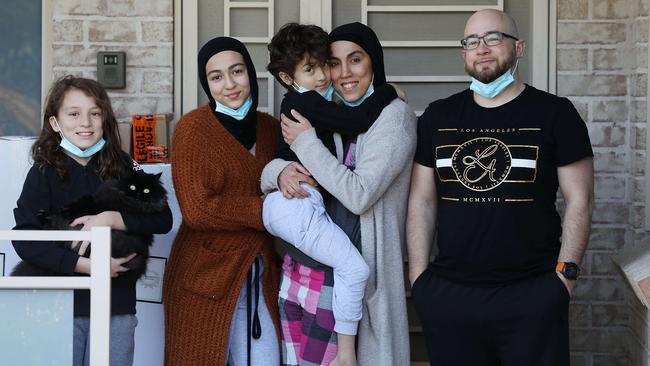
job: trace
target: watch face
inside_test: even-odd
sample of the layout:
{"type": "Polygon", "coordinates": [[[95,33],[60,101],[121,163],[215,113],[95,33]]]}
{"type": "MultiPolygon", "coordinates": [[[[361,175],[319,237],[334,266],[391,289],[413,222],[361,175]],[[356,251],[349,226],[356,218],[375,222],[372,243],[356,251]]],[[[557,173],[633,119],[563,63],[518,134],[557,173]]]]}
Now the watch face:
{"type": "Polygon", "coordinates": [[[579,272],[580,271],[578,266],[574,263],[567,262],[565,265],[563,273],[566,278],[568,279],[575,280],[578,278],[579,272]]]}

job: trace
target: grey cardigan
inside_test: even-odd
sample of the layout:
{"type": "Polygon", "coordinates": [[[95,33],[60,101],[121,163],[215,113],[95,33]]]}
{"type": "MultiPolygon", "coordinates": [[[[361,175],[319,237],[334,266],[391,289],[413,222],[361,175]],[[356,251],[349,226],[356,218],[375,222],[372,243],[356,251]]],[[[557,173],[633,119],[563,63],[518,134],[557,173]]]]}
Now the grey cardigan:
{"type": "MultiPolygon", "coordinates": [[[[303,165],[309,170],[316,181],[352,212],[360,216],[362,254],[371,270],[364,296],[363,316],[360,322],[358,337],[358,361],[360,366],[393,365],[410,365],[408,324],[405,300],[403,269],[403,250],[405,242],[405,222],[411,170],[416,143],[416,130],[417,118],[408,105],[397,99],[390,103],[367,132],[358,136],[356,150],[356,166],[353,172],[335,158],[316,136],[313,128],[299,135],[291,146],[303,165]]],[[[265,193],[277,188],[277,178],[288,162],[278,159],[270,162],[262,172],[261,187],[265,193]]]]}

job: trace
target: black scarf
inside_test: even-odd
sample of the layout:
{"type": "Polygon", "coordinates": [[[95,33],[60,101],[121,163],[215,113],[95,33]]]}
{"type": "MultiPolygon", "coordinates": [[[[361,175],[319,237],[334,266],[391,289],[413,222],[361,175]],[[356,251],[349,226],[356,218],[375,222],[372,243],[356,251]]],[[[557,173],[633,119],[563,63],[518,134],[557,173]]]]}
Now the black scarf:
{"type": "Polygon", "coordinates": [[[256,115],[256,111],[258,103],[258,87],[256,73],[252,60],[244,44],[237,40],[229,37],[217,37],[207,42],[200,50],[198,54],[198,65],[199,79],[204,90],[209,100],[211,110],[222,124],[246,149],[250,149],[256,142],[256,128],[257,122],[256,115]],[[248,113],[243,120],[237,120],[225,114],[214,111],[216,106],[215,101],[210,92],[206,72],[206,65],[209,59],[216,54],[223,51],[234,51],[240,53],[243,57],[246,67],[249,79],[250,87],[250,91],[253,103],[248,113]]]}
{"type": "Polygon", "coordinates": [[[382,47],[375,33],[370,27],[358,22],[355,22],[342,25],[334,29],[329,35],[329,40],[330,44],[337,41],[349,41],[358,45],[368,54],[371,59],[374,77],[373,84],[375,87],[386,83],[386,78],[385,73],[382,47]]]}

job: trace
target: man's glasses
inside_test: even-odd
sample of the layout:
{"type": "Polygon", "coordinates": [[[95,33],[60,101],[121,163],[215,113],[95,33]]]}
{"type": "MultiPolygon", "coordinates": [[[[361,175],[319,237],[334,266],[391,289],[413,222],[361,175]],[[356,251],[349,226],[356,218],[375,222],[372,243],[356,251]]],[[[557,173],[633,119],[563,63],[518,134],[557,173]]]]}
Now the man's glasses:
{"type": "Polygon", "coordinates": [[[494,46],[498,45],[502,43],[504,37],[510,38],[516,40],[517,42],[518,38],[508,34],[502,32],[496,31],[486,33],[482,36],[472,35],[460,40],[463,49],[468,50],[476,49],[480,44],[481,38],[487,46],[494,46]]]}

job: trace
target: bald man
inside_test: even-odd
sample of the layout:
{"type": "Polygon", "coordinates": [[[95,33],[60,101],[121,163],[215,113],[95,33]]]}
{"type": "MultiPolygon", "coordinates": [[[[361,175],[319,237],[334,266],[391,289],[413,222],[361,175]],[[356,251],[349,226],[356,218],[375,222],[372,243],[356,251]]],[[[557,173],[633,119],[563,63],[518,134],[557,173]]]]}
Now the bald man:
{"type": "Polygon", "coordinates": [[[568,326],[568,306],[588,241],[593,201],[593,155],[585,124],[569,100],[555,96],[523,83],[518,72],[518,60],[524,56],[526,42],[519,38],[515,22],[505,13],[493,10],[483,10],[473,14],[467,22],[461,44],[465,70],[473,78],[469,89],[430,104],[418,121],[418,143],[412,175],[407,222],[407,244],[412,297],[422,324],[432,366],[471,366],[569,365],[568,326]],[[567,204],[562,222],[555,205],[558,186],[567,204]],[[438,253],[429,265],[432,243],[437,234],[438,253]]]}

